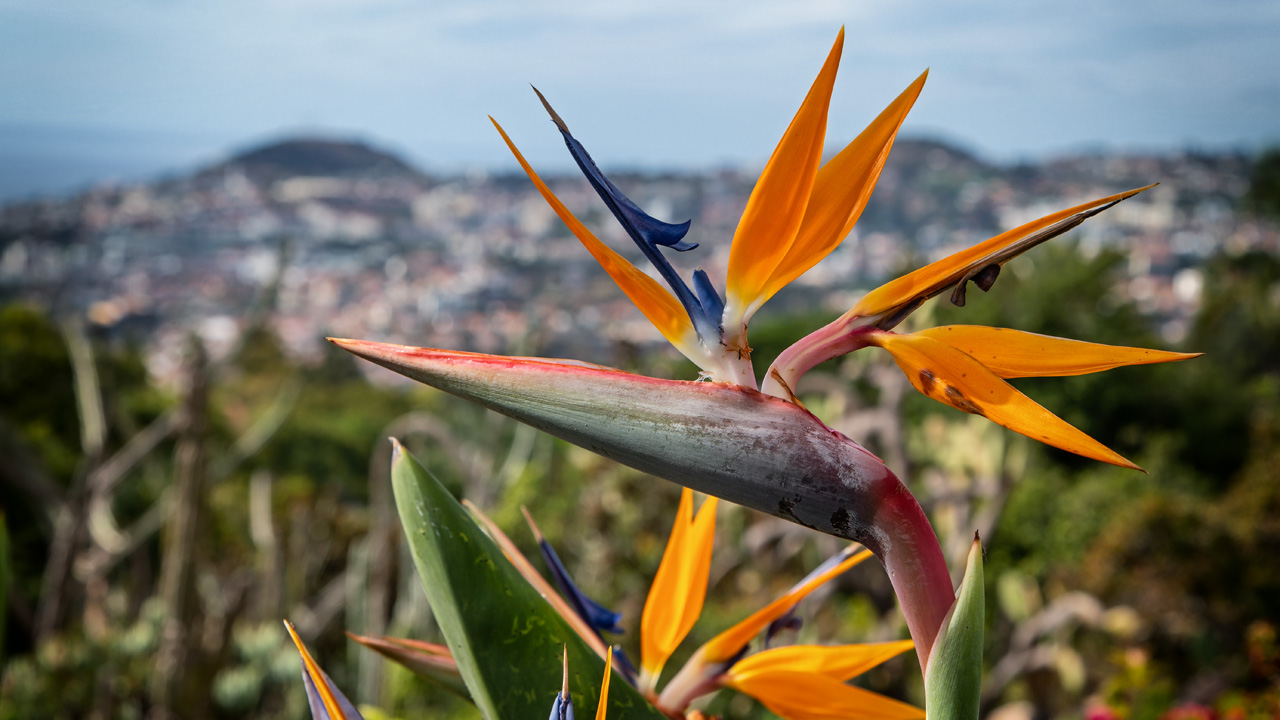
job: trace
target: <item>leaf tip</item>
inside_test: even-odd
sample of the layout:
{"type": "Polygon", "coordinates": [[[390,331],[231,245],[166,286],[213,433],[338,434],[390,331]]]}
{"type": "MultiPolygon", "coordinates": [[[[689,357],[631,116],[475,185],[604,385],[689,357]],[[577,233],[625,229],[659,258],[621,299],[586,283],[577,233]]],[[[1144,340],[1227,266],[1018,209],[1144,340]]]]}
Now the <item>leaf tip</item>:
{"type": "Polygon", "coordinates": [[[531,84],[530,86],[533,90],[541,102],[544,108],[548,113],[553,121],[562,133],[569,134],[567,126],[542,93],[536,87],[531,84]]]}
{"type": "Polygon", "coordinates": [[[522,505],[521,504],[520,509],[528,526],[529,526],[534,535],[536,542],[541,543],[544,541],[544,537],[526,506],[522,505]]]}
{"type": "Polygon", "coordinates": [[[980,536],[975,531],[975,538],[966,560],[966,568],[953,605],[942,625],[926,663],[925,674],[926,709],[928,717],[943,720],[976,720],[979,711],[985,616],[983,557],[980,536]]]}

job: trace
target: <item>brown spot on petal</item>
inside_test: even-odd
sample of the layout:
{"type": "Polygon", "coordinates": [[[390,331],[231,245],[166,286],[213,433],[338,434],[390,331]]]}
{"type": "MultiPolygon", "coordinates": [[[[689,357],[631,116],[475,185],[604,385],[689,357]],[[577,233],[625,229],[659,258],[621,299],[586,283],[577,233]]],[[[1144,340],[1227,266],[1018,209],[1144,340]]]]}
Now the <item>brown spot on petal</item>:
{"type": "Polygon", "coordinates": [[[936,380],[934,373],[926,369],[924,369],[919,372],[919,378],[923,393],[927,395],[932,394],[936,380]]]}
{"type": "Polygon", "coordinates": [[[959,390],[952,386],[948,385],[945,389],[945,395],[948,403],[957,408],[969,413],[983,416],[984,414],[981,408],[970,400],[959,390]]]}

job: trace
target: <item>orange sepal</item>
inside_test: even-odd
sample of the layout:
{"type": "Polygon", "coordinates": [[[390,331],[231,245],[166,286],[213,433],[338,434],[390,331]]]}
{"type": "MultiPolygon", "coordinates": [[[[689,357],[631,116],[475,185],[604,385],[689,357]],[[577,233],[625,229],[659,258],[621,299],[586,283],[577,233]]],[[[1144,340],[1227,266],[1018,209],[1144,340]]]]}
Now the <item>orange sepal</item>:
{"type": "MultiPolygon", "coordinates": [[[[336,691],[332,681],[311,655],[290,621],[284,619],[284,624],[301,657],[304,671],[312,683],[308,690],[314,688],[316,695],[312,696],[309,691],[309,701],[313,703],[317,698],[331,720],[360,720],[358,712],[354,716],[347,713],[344,708],[344,703],[339,701],[340,691],[336,691]]],[[[342,699],[349,707],[349,703],[344,696],[342,699]]],[[[316,709],[312,704],[313,714],[316,709]]]]}
{"type": "Polygon", "coordinates": [[[609,688],[612,671],[612,659],[613,653],[611,652],[606,655],[606,664],[596,712],[595,720],[605,720],[607,713],[609,688]]]}
{"type": "Polygon", "coordinates": [[[725,684],[758,700],[777,715],[788,720],[843,720],[849,718],[858,718],[866,720],[914,720],[926,717],[923,710],[863,689],[847,685],[826,675],[793,669],[756,672],[741,672],[736,665],[726,675],[725,684]]]}
{"type": "Polygon", "coordinates": [[[933,327],[915,334],[934,338],[975,358],[994,374],[1005,379],[1024,377],[1069,376],[1087,374],[1124,366],[1179,361],[1198,357],[1201,353],[1184,353],[1092,343],[1003,328],[963,325],[933,327]]]}
{"type": "Polygon", "coordinates": [[[762,304],[779,290],[811,268],[837,248],[854,226],[862,213],[875,187],[901,125],[923,88],[929,72],[925,71],[905,90],[856,138],[818,171],[804,217],[794,242],[770,277],[758,302],[762,304]]]}
{"type": "Polygon", "coordinates": [[[914,647],[912,640],[894,642],[835,646],[797,645],[777,647],[752,654],[744,658],[733,666],[733,672],[743,674],[781,670],[792,670],[823,675],[841,682],[851,679],[914,647]]]}
{"type": "Polygon", "coordinates": [[[842,28],[819,74],[765,167],[750,196],[733,238],[728,266],[725,326],[727,332],[736,332],[759,304],[766,284],[790,249],[803,220],[821,161],[829,104],[843,46],[844,32],[842,28]]]}
{"type": "Polygon", "coordinates": [[[971,356],[943,342],[924,335],[881,332],[868,335],[868,341],[889,351],[897,364],[917,390],[928,397],[963,411],[984,416],[1000,425],[1031,438],[1073,453],[1123,467],[1142,469],[1045,409],[1001,379],[971,356]]]}
{"type": "Polygon", "coordinates": [[[715,515],[719,499],[709,496],[695,516],[693,510],[693,491],[684,487],[673,528],[642,612],[641,627],[641,655],[642,685],[654,685],[667,659],[686,636],[700,615],[705,598],[714,539],[715,515]]]}
{"type": "Polygon", "coordinates": [[[936,295],[959,281],[966,281],[992,265],[999,266],[1025,251],[1074,227],[1097,212],[1154,186],[1150,185],[1098,199],[1051,214],[1013,229],[888,282],[865,295],[846,315],[863,317],[885,313],[936,295]]]}
{"type": "Polygon", "coordinates": [[[677,299],[658,282],[637,268],[594,236],[566,207],[531,167],[496,120],[490,119],[525,172],[549,205],[629,298],[661,333],[680,351],[701,367],[704,355],[691,320],[677,299]]]}
{"type": "Polygon", "coordinates": [[[829,570],[803,583],[710,640],[699,649],[696,656],[706,663],[723,662],[734,656],[753,638],[770,623],[786,614],[791,608],[820,586],[871,556],[869,549],[853,555],[829,570]]]}

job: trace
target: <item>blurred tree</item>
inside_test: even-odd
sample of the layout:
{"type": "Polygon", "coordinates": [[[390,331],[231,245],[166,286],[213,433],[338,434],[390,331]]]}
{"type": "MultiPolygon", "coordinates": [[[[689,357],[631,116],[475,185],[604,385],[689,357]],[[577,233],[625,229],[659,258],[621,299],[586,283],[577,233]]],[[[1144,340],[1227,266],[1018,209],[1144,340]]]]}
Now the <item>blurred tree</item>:
{"type": "Polygon", "coordinates": [[[51,475],[64,484],[74,471],[80,448],[79,426],[69,358],[65,344],[55,325],[36,309],[20,305],[0,307],[0,407],[3,419],[24,443],[38,453],[51,475]]]}
{"type": "Polygon", "coordinates": [[[1249,190],[1244,199],[1245,208],[1261,216],[1280,220],[1280,148],[1271,148],[1260,155],[1255,161],[1249,190]]]}

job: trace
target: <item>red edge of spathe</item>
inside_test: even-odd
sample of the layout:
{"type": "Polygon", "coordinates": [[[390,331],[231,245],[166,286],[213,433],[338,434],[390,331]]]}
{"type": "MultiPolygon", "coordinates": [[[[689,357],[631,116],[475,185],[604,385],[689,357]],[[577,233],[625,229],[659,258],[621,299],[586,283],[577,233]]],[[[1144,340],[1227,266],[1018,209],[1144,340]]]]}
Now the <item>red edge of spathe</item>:
{"type": "Polygon", "coordinates": [[[584,361],[564,359],[495,355],[490,354],[329,337],[328,341],[341,348],[368,360],[399,358],[403,360],[424,359],[463,363],[471,362],[491,367],[506,368],[522,367],[527,368],[535,367],[546,372],[559,372],[577,375],[592,374],[613,376],[625,375],[629,381],[648,383],[665,386],[679,385],[703,391],[720,390],[734,390],[764,399],[792,404],[737,384],[722,382],[676,380],[650,377],[584,361]]]}
{"type": "Polygon", "coordinates": [[[491,368],[508,368],[536,369],[541,372],[570,374],[576,376],[593,375],[601,377],[625,376],[627,381],[650,385],[656,389],[679,387],[683,390],[707,394],[735,392],[762,403],[776,403],[793,411],[797,410],[811,416],[836,437],[848,443],[879,463],[884,464],[882,460],[855,440],[832,428],[801,405],[738,384],[723,382],[677,380],[651,377],[579,360],[497,355],[482,353],[412,346],[363,340],[327,337],[329,342],[362,358],[380,364],[379,360],[409,363],[416,359],[463,364],[471,363],[491,368]]]}

